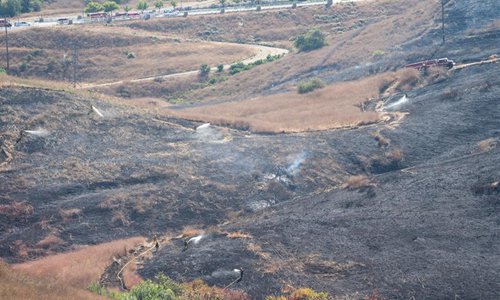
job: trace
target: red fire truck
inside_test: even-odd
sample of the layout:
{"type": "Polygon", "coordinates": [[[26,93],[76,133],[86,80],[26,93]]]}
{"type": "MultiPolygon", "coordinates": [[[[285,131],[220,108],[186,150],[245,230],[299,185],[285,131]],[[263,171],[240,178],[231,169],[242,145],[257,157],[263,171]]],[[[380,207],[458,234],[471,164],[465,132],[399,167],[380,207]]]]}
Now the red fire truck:
{"type": "Polygon", "coordinates": [[[450,69],[454,67],[455,63],[454,61],[447,58],[442,58],[438,59],[435,59],[422,61],[406,65],[405,67],[407,68],[411,68],[419,70],[427,69],[427,68],[435,66],[440,67],[446,67],[450,69]]]}

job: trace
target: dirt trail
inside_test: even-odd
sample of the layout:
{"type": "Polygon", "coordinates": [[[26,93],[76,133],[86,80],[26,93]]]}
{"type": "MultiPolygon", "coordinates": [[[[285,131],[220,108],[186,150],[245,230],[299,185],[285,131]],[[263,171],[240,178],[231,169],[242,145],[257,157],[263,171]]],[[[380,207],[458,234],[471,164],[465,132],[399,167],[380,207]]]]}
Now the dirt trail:
{"type": "Polygon", "coordinates": [[[473,66],[487,64],[492,63],[496,63],[498,60],[497,55],[492,55],[489,59],[485,60],[481,60],[481,61],[464,64],[461,64],[457,65],[451,69],[452,71],[461,69],[473,66]]]}
{"type": "MultiPolygon", "coordinates": [[[[199,70],[191,70],[193,71],[188,71],[170,74],[152,76],[148,77],[129,80],[122,80],[113,82],[98,84],[81,84],[77,89],[89,89],[117,85],[127,82],[133,83],[137,82],[152,81],[156,79],[165,79],[188,76],[197,74],[199,70]]],[[[248,44],[243,46],[250,48],[257,54],[249,58],[242,60],[243,63],[248,64],[252,63],[258,60],[265,59],[269,55],[285,55],[290,51],[282,48],[268,47],[269,46],[255,45],[248,44]]],[[[226,45],[230,46],[233,45],[237,45],[241,46],[241,44],[230,43],[226,42],[212,42],[221,46],[226,45]]],[[[228,69],[230,65],[224,65],[224,69],[228,69]]],[[[216,68],[214,67],[210,69],[215,72],[216,68]]]]}

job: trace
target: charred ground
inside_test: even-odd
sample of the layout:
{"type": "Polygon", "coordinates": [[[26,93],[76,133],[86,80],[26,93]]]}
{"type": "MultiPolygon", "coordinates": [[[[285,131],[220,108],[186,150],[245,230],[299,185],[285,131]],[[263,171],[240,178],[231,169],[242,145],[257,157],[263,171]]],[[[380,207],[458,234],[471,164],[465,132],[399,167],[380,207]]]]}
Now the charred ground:
{"type": "MultiPolygon", "coordinates": [[[[58,91],[4,85],[0,93],[1,110],[0,119],[0,253],[8,262],[20,262],[75,248],[78,244],[94,244],[129,236],[160,234],[171,237],[179,235],[186,226],[196,227],[203,235],[198,244],[192,243],[184,252],[182,240],[174,239],[164,244],[139,272],[146,279],[162,272],[181,282],[201,277],[209,283],[224,287],[235,279],[234,268],[245,268],[244,280],[231,287],[245,291],[257,299],[281,292],[287,288],[308,286],[341,297],[362,297],[376,290],[380,296],[392,299],[435,298],[498,299],[499,242],[500,121],[498,64],[484,64],[453,71],[433,83],[410,91],[406,102],[388,109],[401,95],[386,99],[385,110],[407,113],[399,124],[377,124],[346,130],[264,135],[218,127],[195,130],[200,124],[167,116],[160,112],[143,111],[91,93],[58,91]],[[102,118],[91,109],[92,104],[102,113],[102,118]],[[36,130],[30,134],[21,130],[36,130]]],[[[400,45],[385,61],[402,58],[409,60],[445,56],[467,63],[495,54],[499,40],[498,28],[489,24],[499,15],[494,2],[468,3],[469,7],[453,1],[448,4],[449,12],[474,21],[451,23],[447,29],[452,34],[445,47],[439,46],[439,28],[434,28],[400,45]]],[[[330,82],[359,78],[378,71],[382,62],[359,66],[304,68],[299,77],[314,73],[330,82]]],[[[276,93],[280,88],[267,87],[265,93],[276,93]]]]}

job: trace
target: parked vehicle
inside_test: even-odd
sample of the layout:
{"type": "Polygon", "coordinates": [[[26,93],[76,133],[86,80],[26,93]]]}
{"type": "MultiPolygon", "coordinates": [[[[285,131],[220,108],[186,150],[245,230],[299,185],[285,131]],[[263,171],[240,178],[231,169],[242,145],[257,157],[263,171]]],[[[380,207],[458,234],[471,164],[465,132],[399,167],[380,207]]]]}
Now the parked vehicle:
{"type": "Polygon", "coordinates": [[[90,17],[93,20],[100,20],[108,18],[108,13],[103,12],[99,12],[97,13],[90,13],[86,16],[90,17]]]}
{"type": "Polygon", "coordinates": [[[454,61],[447,58],[442,58],[438,59],[435,59],[422,61],[406,65],[405,67],[408,68],[413,68],[419,70],[426,69],[430,67],[436,66],[441,67],[446,67],[450,69],[454,67],[455,63],[454,61]]]}
{"type": "Polygon", "coordinates": [[[24,27],[31,26],[31,23],[24,21],[19,21],[17,22],[16,23],[15,21],[14,26],[19,27],[24,27]]]}
{"type": "Polygon", "coordinates": [[[71,20],[68,18],[59,18],[58,20],[57,18],[57,23],[60,25],[67,25],[71,24],[72,20],[71,20]]]}
{"type": "Polygon", "coordinates": [[[0,27],[12,27],[12,24],[5,19],[0,19],[0,27]]]}

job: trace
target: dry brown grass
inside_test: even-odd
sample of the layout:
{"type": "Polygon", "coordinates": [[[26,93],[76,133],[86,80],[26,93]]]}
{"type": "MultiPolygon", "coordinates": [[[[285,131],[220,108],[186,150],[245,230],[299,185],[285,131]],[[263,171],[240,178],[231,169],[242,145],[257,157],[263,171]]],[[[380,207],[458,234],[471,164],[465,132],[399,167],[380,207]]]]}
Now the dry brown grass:
{"type": "Polygon", "coordinates": [[[182,237],[190,237],[199,235],[204,233],[204,231],[198,228],[191,226],[187,226],[182,229],[181,234],[182,237]]]}
{"type": "Polygon", "coordinates": [[[48,278],[52,278],[65,285],[78,288],[85,289],[89,286],[92,281],[98,281],[100,277],[108,265],[112,263],[114,256],[122,256],[126,254],[126,250],[135,246],[140,243],[144,242],[144,239],[140,237],[136,237],[123,240],[119,240],[88,247],[75,251],[51,256],[43,258],[30,262],[14,265],[13,269],[32,275],[48,278]]]}
{"type": "Polygon", "coordinates": [[[262,259],[267,261],[271,259],[271,254],[267,252],[263,251],[262,247],[258,244],[254,243],[248,243],[246,249],[247,247],[247,250],[253,253],[262,259]]]}
{"type": "Polygon", "coordinates": [[[50,234],[36,244],[37,247],[47,249],[63,245],[66,243],[62,239],[53,234],[50,234]]]}
{"type": "Polygon", "coordinates": [[[59,213],[62,218],[64,222],[66,222],[72,219],[77,218],[81,216],[82,210],[77,208],[74,208],[70,209],[61,209],[60,208],[59,213]]]}
{"type": "Polygon", "coordinates": [[[369,187],[374,185],[370,179],[365,175],[356,175],[354,176],[350,176],[346,181],[343,186],[345,188],[352,189],[356,189],[369,187]]]}
{"type": "Polygon", "coordinates": [[[100,25],[80,28],[78,32],[69,27],[36,29],[13,32],[9,37],[11,62],[11,70],[18,70],[20,75],[24,76],[66,81],[70,80],[72,75],[71,63],[72,55],[71,43],[80,35],[79,55],[80,63],[78,73],[79,79],[84,82],[111,82],[121,80],[126,80],[196,70],[204,63],[214,66],[221,63],[228,64],[250,57],[257,53],[254,49],[243,45],[222,43],[200,42],[190,42],[171,39],[161,35],[152,35],[146,36],[141,32],[137,33],[131,30],[111,30],[100,25]],[[130,60],[127,56],[128,52],[133,52],[136,57],[130,60]],[[28,67],[23,72],[19,67],[24,63],[28,67]]]}
{"type": "Polygon", "coordinates": [[[422,76],[419,70],[414,69],[406,68],[408,69],[403,69],[398,72],[397,84],[395,88],[398,90],[403,91],[408,91],[415,87],[420,83],[422,82],[422,76]]]}
{"type": "Polygon", "coordinates": [[[393,78],[399,74],[387,73],[355,81],[337,83],[307,94],[299,94],[292,92],[256,98],[242,101],[210,105],[171,112],[186,119],[201,120],[215,124],[223,123],[235,127],[239,127],[247,123],[250,130],[260,132],[296,132],[358,126],[362,124],[369,124],[379,121],[379,114],[374,112],[363,112],[358,107],[359,103],[379,96],[379,89],[382,81],[389,77],[393,78]]]}
{"type": "Polygon", "coordinates": [[[486,152],[492,150],[496,145],[496,139],[494,138],[489,138],[478,142],[479,149],[484,152],[486,152]]]}
{"type": "Polygon", "coordinates": [[[0,216],[4,216],[11,220],[15,220],[21,218],[26,218],[32,215],[34,211],[34,209],[32,205],[27,202],[23,201],[24,202],[17,202],[15,201],[9,204],[4,204],[0,205],[0,216]]]}
{"type": "MultiPolygon", "coordinates": [[[[311,70],[322,70],[326,68],[322,73],[328,75],[333,75],[340,69],[358,66],[372,62],[373,58],[371,54],[374,50],[383,50],[388,57],[394,52],[394,46],[419,37],[427,31],[432,29],[432,24],[437,17],[438,1],[434,0],[427,0],[416,2],[408,0],[390,1],[383,0],[379,1],[362,1],[353,6],[346,4],[333,5],[333,12],[325,11],[323,7],[302,8],[293,13],[292,21],[299,19],[302,26],[286,25],[290,21],[286,17],[274,19],[274,15],[256,19],[259,24],[255,25],[241,16],[246,29],[252,32],[260,32],[264,22],[274,22],[279,25],[272,27],[275,33],[263,36],[263,40],[279,40],[284,37],[288,40],[297,35],[295,31],[292,35],[292,30],[300,32],[316,26],[327,33],[328,45],[321,49],[309,52],[289,55],[279,61],[264,65],[231,77],[227,81],[220,83],[214,92],[210,87],[192,93],[191,98],[219,101],[224,100],[232,101],[239,99],[255,97],[256,94],[266,92],[272,85],[296,80],[298,76],[300,80],[308,78],[304,74],[315,76],[311,70]],[[339,31],[331,30],[339,25],[339,31]]],[[[389,69],[404,65],[403,61],[391,60],[372,72],[382,72],[389,69]]],[[[223,24],[230,24],[237,28],[238,20],[225,23],[221,19],[215,26],[220,29],[223,24]]]]}
{"type": "Polygon", "coordinates": [[[42,278],[25,274],[16,270],[14,270],[1,260],[0,263],[0,299],[19,300],[65,300],[69,299],[80,300],[89,300],[106,299],[88,291],[71,287],[56,279],[48,277],[42,278]]]}
{"type": "Polygon", "coordinates": [[[252,235],[244,232],[239,231],[235,231],[227,234],[227,237],[234,239],[252,239],[253,237],[252,235]]]}

